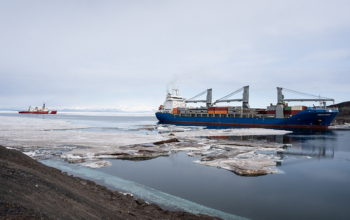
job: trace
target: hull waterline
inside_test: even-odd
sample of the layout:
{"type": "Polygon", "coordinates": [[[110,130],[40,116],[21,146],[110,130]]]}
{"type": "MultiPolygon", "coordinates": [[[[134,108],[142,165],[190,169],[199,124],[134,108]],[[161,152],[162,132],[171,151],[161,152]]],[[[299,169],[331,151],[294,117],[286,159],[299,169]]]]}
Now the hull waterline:
{"type": "Polygon", "coordinates": [[[216,125],[231,126],[244,127],[267,128],[300,128],[322,130],[327,130],[329,126],[335,117],[338,113],[338,110],[333,110],[313,109],[309,108],[289,118],[252,118],[230,117],[198,117],[182,116],[174,115],[169,113],[157,112],[156,115],[157,119],[161,122],[175,123],[205,125],[216,125]]]}

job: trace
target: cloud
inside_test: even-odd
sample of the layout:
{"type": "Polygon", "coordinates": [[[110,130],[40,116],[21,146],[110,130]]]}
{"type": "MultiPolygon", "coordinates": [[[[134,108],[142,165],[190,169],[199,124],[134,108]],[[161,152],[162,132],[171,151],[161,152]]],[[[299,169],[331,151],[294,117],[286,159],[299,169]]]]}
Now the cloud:
{"type": "Polygon", "coordinates": [[[33,102],[55,98],[52,104],[58,106],[117,106],[158,106],[164,99],[164,87],[179,86],[180,92],[188,98],[208,88],[214,88],[214,95],[222,96],[245,85],[249,85],[261,94],[271,92],[272,97],[262,96],[251,99],[262,105],[275,99],[274,91],[276,86],[284,86],[291,89],[305,90],[310,88],[326,94],[330,89],[341,101],[348,97],[344,82],[350,80],[350,66],[347,61],[350,49],[350,15],[347,11],[350,5],[349,1],[295,1],[289,2],[273,1],[255,2],[231,1],[209,1],[105,1],[101,2],[79,1],[29,1],[1,1],[0,6],[0,27],[3,34],[0,35],[0,88],[1,106],[26,106],[33,102]]]}

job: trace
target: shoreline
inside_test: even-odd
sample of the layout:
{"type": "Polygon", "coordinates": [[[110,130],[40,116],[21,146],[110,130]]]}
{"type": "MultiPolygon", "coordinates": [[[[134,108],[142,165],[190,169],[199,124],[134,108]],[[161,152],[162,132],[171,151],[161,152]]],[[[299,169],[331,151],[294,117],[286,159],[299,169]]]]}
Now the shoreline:
{"type": "Polygon", "coordinates": [[[162,210],[157,204],[149,204],[145,201],[141,199],[135,199],[129,194],[116,191],[112,191],[103,186],[99,185],[92,181],[68,175],[55,168],[49,167],[16,150],[8,149],[0,145],[0,172],[1,176],[0,203],[0,218],[15,219],[21,218],[40,219],[42,218],[47,219],[113,219],[220,219],[220,218],[199,214],[177,211],[178,212],[162,210]]]}

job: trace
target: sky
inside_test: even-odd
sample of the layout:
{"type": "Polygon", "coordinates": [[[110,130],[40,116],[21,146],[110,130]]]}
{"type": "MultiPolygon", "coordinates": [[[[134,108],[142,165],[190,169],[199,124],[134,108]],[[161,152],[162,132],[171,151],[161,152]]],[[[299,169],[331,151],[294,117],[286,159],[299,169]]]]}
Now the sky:
{"type": "MultiPolygon", "coordinates": [[[[8,108],[25,109],[29,106],[41,106],[44,100],[49,108],[117,108],[125,110],[137,111],[157,109],[164,102],[166,91],[174,86],[178,87],[182,96],[190,98],[209,88],[213,88],[213,100],[218,99],[244,86],[250,85],[250,107],[264,107],[277,102],[277,86],[316,95],[334,98],[336,103],[350,101],[350,0],[287,1],[187,0],[166,1],[138,0],[123,1],[61,0],[46,1],[26,0],[8,1],[0,0],[0,109],[8,108]]],[[[308,98],[285,92],[285,98],[308,98]]],[[[304,104],[310,106],[315,103],[291,103],[290,105],[304,104]]],[[[231,98],[242,98],[240,94],[231,98]]]]}

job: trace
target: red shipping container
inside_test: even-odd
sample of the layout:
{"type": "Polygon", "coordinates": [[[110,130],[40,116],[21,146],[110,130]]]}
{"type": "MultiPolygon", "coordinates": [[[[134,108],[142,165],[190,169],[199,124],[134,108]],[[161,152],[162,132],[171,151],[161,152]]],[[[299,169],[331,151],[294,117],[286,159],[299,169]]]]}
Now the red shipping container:
{"type": "Polygon", "coordinates": [[[216,107],[216,109],[221,110],[228,110],[228,107],[216,107]]]}
{"type": "Polygon", "coordinates": [[[276,111],[267,111],[267,114],[276,114],[276,111]]]}
{"type": "Polygon", "coordinates": [[[293,110],[292,109],[291,114],[294,115],[298,113],[302,111],[300,110],[293,110]]]}
{"type": "Polygon", "coordinates": [[[292,110],[284,110],[284,114],[292,114],[292,110]]]}

